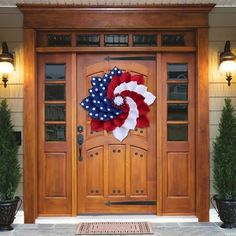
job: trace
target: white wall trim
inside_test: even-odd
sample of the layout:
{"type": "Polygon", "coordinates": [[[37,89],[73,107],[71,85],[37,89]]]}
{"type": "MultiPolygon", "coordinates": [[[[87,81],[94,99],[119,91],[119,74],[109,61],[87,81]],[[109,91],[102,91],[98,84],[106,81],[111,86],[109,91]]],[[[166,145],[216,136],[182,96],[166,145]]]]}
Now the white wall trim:
{"type": "Polygon", "coordinates": [[[229,8],[236,7],[236,5],[234,4],[230,5],[216,5],[215,8],[227,8],[228,7],[229,8]]]}
{"type": "Polygon", "coordinates": [[[17,8],[17,6],[15,5],[0,5],[0,8],[17,8]]]}

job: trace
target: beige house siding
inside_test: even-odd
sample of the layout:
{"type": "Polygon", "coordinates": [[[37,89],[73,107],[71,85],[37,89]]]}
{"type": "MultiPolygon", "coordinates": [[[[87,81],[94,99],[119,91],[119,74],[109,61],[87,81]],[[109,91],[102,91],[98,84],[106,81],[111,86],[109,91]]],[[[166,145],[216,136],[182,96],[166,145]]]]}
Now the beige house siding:
{"type": "MultiPolygon", "coordinates": [[[[12,113],[12,120],[16,131],[22,131],[22,140],[23,138],[23,30],[22,32],[23,19],[22,15],[17,8],[0,8],[0,42],[5,41],[7,42],[10,52],[15,52],[15,72],[9,77],[9,81],[6,89],[2,86],[2,82],[0,79],[0,102],[3,98],[7,98],[8,103],[12,113]]],[[[23,144],[19,148],[18,157],[20,161],[22,170],[23,173],[23,144]]],[[[23,176],[21,182],[17,190],[17,195],[23,197],[23,176]]]]}
{"type": "MultiPolygon", "coordinates": [[[[236,7],[234,8],[216,8],[211,12],[209,17],[210,29],[209,37],[210,41],[209,60],[210,64],[209,77],[209,101],[210,109],[209,113],[210,117],[210,155],[212,158],[212,143],[214,140],[217,133],[217,127],[225,97],[231,97],[235,108],[236,108],[236,77],[235,75],[231,87],[227,86],[224,75],[221,75],[218,70],[218,57],[219,51],[223,49],[226,40],[231,40],[232,48],[236,54],[236,7]]],[[[16,70],[10,78],[7,90],[1,84],[0,89],[0,100],[3,98],[7,98],[12,114],[13,123],[16,131],[22,131],[22,139],[23,137],[23,33],[22,28],[23,20],[22,15],[17,8],[0,8],[0,42],[7,41],[10,51],[14,51],[16,56],[16,70]]],[[[23,172],[23,146],[20,146],[18,155],[23,172]]],[[[23,196],[23,180],[18,188],[17,195],[23,196]]],[[[211,195],[214,194],[214,190],[212,186],[212,173],[210,178],[211,184],[211,195]]],[[[211,162],[211,169],[212,167],[212,160],[211,162]]]]}
{"type": "Polygon", "coordinates": [[[215,193],[212,182],[213,177],[212,172],[212,160],[213,142],[217,134],[218,130],[218,125],[221,114],[221,111],[224,104],[224,98],[231,97],[235,109],[236,107],[236,74],[233,78],[232,83],[230,87],[228,87],[224,75],[219,72],[218,68],[219,60],[218,62],[219,54],[220,50],[223,50],[226,39],[231,41],[231,48],[235,54],[236,52],[236,7],[232,8],[217,8],[213,9],[209,16],[209,23],[210,27],[209,34],[209,92],[209,108],[210,142],[210,147],[211,169],[210,173],[211,189],[211,196],[215,193]]]}

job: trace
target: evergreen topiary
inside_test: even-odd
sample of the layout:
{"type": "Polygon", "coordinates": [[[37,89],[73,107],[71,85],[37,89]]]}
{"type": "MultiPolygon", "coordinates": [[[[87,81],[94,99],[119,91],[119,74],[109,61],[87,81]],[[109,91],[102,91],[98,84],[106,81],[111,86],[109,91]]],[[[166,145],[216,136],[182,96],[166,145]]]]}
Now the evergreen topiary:
{"type": "Polygon", "coordinates": [[[219,134],[216,138],[216,140],[213,145],[214,150],[213,151],[214,169],[213,167],[214,181],[214,187],[218,194],[218,199],[232,200],[236,200],[236,119],[234,115],[234,109],[231,103],[231,99],[225,99],[225,105],[223,109],[219,125],[219,134]]]}
{"type": "Polygon", "coordinates": [[[21,177],[20,168],[19,162],[17,156],[18,148],[15,137],[12,123],[10,117],[10,111],[8,108],[7,101],[3,100],[0,104],[0,201],[13,200],[15,196],[15,193],[21,177]]]}

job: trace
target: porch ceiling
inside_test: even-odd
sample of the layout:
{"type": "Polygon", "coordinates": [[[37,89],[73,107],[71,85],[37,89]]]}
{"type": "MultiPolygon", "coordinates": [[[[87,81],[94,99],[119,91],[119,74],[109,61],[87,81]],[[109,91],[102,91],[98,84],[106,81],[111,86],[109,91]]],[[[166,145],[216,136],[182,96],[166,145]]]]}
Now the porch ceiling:
{"type": "Polygon", "coordinates": [[[208,3],[216,4],[216,6],[235,6],[236,8],[236,0],[0,0],[0,7],[5,6],[14,6],[17,4],[65,4],[72,5],[70,4],[81,5],[95,5],[100,6],[98,5],[109,6],[124,5],[128,6],[137,5],[142,5],[163,4],[210,4],[208,3]]]}

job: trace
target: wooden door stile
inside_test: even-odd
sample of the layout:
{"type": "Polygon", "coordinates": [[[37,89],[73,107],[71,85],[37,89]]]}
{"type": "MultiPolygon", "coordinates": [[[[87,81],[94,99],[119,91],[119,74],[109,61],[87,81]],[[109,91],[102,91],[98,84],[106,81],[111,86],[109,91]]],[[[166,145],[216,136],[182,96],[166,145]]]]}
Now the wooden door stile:
{"type": "Polygon", "coordinates": [[[156,116],[157,128],[157,141],[156,145],[157,149],[157,189],[158,194],[157,195],[157,213],[158,215],[162,215],[163,209],[163,198],[162,200],[163,192],[163,172],[162,168],[163,164],[163,157],[162,153],[163,147],[162,135],[163,131],[163,123],[162,119],[163,109],[163,95],[164,91],[162,87],[162,80],[159,78],[162,78],[162,70],[161,72],[162,64],[162,54],[158,53],[156,55],[156,66],[157,70],[156,77],[157,84],[156,82],[157,98],[157,112],[156,116]]]}
{"type": "Polygon", "coordinates": [[[38,190],[37,175],[37,147],[38,149],[37,140],[37,122],[38,118],[37,109],[37,93],[36,70],[36,56],[35,52],[36,42],[36,34],[35,30],[31,29],[24,29],[24,40],[25,44],[24,51],[24,64],[25,68],[27,68],[24,72],[24,182],[23,186],[24,190],[24,221],[29,223],[33,223],[38,214],[37,194],[38,190]]]}
{"type": "Polygon", "coordinates": [[[196,162],[196,189],[197,193],[196,197],[197,211],[197,215],[200,221],[209,221],[209,206],[210,202],[209,195],[210,192],[209,187],[209,132],[209,119],[208,88],[208,38],[208,30],[205,28],[199,28],[197,35],[197,41],[198,49],[196,57],[198,70],[197,74],[198,78],[196,86],[197,96],[197,104],[196,102],[197,115],[196,120],[197,118],[196,149],[196,153],[197,157],[196,162]]]}
{"type": "Polygon", "coordinates": [[[72,69],[71,76],[71,130],[71,146],[72,152],[71,150],[72,156],[72,168],[71,172],[72,184],[72,216],[76,216],[77,214],[77,204],[78,200],[77,183],[78,179],[77,160],[77,124],[76,115],[77,99],[76,86],[77,88],[76,78],[77,74],[76,59],[77,56],[76,53],[72,53],[72,58],[71,71],[72,69]]]}

